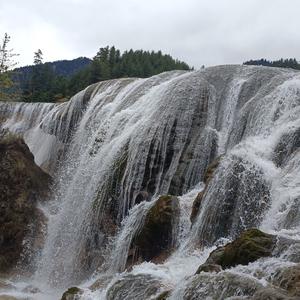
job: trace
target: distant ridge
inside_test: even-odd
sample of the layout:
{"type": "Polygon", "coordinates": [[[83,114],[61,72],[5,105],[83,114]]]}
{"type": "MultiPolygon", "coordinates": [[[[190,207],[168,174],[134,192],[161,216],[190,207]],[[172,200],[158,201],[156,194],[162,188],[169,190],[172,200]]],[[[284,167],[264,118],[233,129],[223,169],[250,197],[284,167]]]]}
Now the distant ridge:
{"type": "MultiPolygon", "coordinates": [[[[78,58],[71,60],[59,60],[51,62],[47,62],[42,65],[44,65],[50,66],[53,71],[55,75],[63,76],[69,78],[89,65],[92,61],[92,60],[86,57],[78,57],[78,58]]],[[[15,76],[19,83],[21,88],[24,86],[24,85],[29,79],[33,71],[37,66],[33,65],[29,65],[29,66],[20,67],[15,69],[15,76]]]]}

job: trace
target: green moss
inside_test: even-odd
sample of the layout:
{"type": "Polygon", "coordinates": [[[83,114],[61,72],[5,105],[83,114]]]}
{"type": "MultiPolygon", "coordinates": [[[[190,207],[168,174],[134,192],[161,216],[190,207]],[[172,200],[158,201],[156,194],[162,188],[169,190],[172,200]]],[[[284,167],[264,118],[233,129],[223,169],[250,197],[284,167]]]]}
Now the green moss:
{"type": "Polygon", "coordinates": [[[82,292],[82,290],[77,287],[72,287],[70,288],[65,292],[64,293],[62,296],[61,300],[71,300],[76,299],[75,296],[80,295],[82,292]]]}
{"type": "Polygon", "coordinates": [[[241,234],[241,236],[231,243],[230,243],[223,247],[221,247],[212,252],[206,263],[217,264],[225,268],[231,267],[239,264],[246,265],[262,257],[266,257],[271,255],[276,241],[274,236],[262,232],[257,229],[250,229],[241,234]]]}

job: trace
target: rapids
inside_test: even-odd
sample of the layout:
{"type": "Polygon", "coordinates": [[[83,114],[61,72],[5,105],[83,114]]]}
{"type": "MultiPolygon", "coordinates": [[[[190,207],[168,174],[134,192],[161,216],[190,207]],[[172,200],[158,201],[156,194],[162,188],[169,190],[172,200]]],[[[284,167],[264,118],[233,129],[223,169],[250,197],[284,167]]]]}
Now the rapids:
{"type": "Polygon", "coordinates": [[[245,229],[255,227],[267,232],[300,241],[300,73],[294,70],[249,66],[219,66],[191,72],[175,71],[163,73],[147,79],[123,79],[107,81],[92,85],[76,95],[68,102],[60,104],[0,103],[0,129],[22,135],[35,157],[35,162],[54,177],[50,200],[40,206],[49,221],[43,249],[32,263],[35,271],[31,276],[12,278],[11,283],[16,287],[5,294],[33,299],[58,299],[69,286],[78,286],[84,291],[80,299],[155,299],[161,292],[170,290],[169,299],[224,299],[236,296],[248,297],[260,286],[266,286],[271,279],[276,268],[292,265],[297,262],[292,247],[276,258],[266,258],[245,266],[238,266],[217,274],[202,275],[201,284],[195,282],[195,272],[213,249],[233,239],[245,229]],[[133,235],[142,227],[146,214],[161,194],[178,195],[180,206],[180,221],[174,233],[177,248],[164,263],[143,262],[126,271],[126,260],[133,235]],[[223,159],[208,186],[195,221],[192,225],[189,218],[196,195],[204,189],[203,176],[209,164],[221,155],[223,159]],[[38,287],[39,292],[35,294],[24,292],[24,287],[30,285],[38,287]],[[141,193],[148,196],[143,201],[139,200],[141,193]],[[90,288],[96,281],[99,287],[95,289],[90,288]]]}

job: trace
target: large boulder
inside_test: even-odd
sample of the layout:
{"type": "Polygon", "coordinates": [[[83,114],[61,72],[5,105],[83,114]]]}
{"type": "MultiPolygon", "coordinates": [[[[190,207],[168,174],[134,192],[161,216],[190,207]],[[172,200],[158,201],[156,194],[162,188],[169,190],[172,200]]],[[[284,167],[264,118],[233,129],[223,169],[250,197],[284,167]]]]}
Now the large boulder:
{"type": "Polygon", "coordinates": [[[169,255],[175,245],[174,236],[174,231],[177,227],[180,211],[178,198],[170,195],[161,196],[150,209],[147,214],[143,225],[134,238],[131,245],[127,262],[127,265],[131,265],[138,261],[146,261],[161,262],[169,255]]]}
{"type": "MultiPolygon", "coordinates": [[[[224,269],[232,267],[238,265],[246,265],[257,260],[262,257],[266,257],[271,256],[274,249],[276,245],[276,236],[264,233],[257,229],[249,229],[242,233],[237,239],[230,243],[224,246],[218,248],[211,253],[205,264],[200,266],[197,272],[209,270],[203,267],[211,265],[215,266],[219,265],[224,269]]],[[[215,267],[214,270],[218,270],[215,267]]]]}
{"type": "Polygon", "coordinates": [[[48,187],[51,180],[51,177],[39,168],[34,162],[34,158],[24,141],[20,138],[11,136],[7,136],[0,141],[0,234],[0,272],[7,272],[16,264],[19,259],[25,243],[24,238],[30,235],[34,238],[30,241],[35,244],[37,243],[36,238],[40,238],[40,231],[41,226],[36,223],[41,222],[43,218],[42,213],[37,209],[36,204],[39,199],[43,200],[47,198],[48,187]]]}

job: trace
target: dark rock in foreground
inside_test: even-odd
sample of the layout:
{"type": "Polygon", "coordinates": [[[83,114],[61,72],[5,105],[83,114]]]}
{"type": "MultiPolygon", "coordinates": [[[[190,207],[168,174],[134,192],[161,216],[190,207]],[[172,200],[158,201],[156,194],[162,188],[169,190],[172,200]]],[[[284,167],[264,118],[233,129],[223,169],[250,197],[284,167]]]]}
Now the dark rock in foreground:
{"type": "Polygon", "coordinates": [[[176,229],[180,211],[179,206],[178,198],[173,196],[168,195],[166,196],[161,196],[149,211],[147,215],[143,226],[133,240],[130,251],[130,255],[128,258],[127,264],[132,264],[140,260],[143,261],[148,261],[161,262],[169,255],[174,246],[174,230],[176,229]]]}
{"type": "Polygon", "coordinates": [[[35,237],[32,241],[31,249],[39,243],[37,239],[41,237],[41,224],[43,217],[42,213],[36,208],[36,204],[39,199],[46,199],[47,193],[51,177],[39,168],[34,162],[34,158],[29,149],[22,139],[10,136],[0,140],[0,236],[0,272],[6,272],[16,265],[23,249],[25,236],[31,235],[35,237]]]}
{"type": "Polygon", "coordinates": [[[262,257],[267,257],[272,255],[272,252],[276,244],[276,236],[264,233],[257,229],[249,229],[242,233],[237,239],[230,243],[222,247],[218,248],[212,252],[206,262],[198,269],[197,273],[200,273],[202,271],[212,270],[214,271],[218,270],[217,266],[220,266],[224,269],[236,266],[237,265],[246,265],[257,260],[262,257]],[[210,269],[204,266],[216,266],[210,269]]]}

